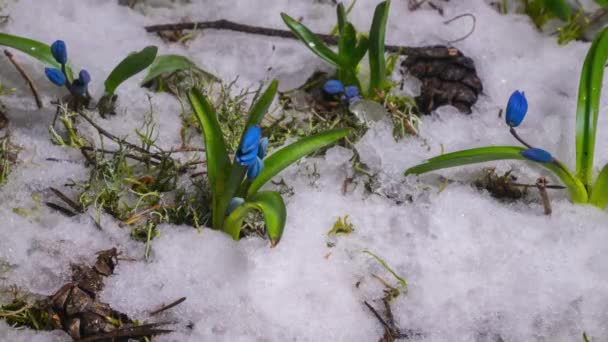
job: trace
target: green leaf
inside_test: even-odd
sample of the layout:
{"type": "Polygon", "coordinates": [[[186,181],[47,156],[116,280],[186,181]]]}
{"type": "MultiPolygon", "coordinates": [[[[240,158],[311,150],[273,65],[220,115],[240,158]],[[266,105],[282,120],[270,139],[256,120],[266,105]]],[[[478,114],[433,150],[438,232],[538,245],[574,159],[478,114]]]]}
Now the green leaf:
{"type": "Polygon", "coordinates": [[[607,7],[608,5],[608,0],[595,0],[595,1],[599,6],[603,7],[607,7]]]}
{"type": "Polygon", "coordinates": [[[337,35],[341,30],[340,22],[341,20],[341,16],[344,18],[344,22],[345,22],[347,17],[350,13],[354,7],[357,1],[358,0],[355,0],[351,2],[351,3],[346,11],[345,11],[342,3],[339,3],[337,8],[338,24],[332,28],[331,32],[330,30],[330,35],[337,35]],[[342,15],[339,11],[344,11],[342,15]],[[342,9],[338,8],[342,5],[342,9]]]}
{"type": "Polygon", "coordinates": [[[265,166],[257,177],[252,181],[247,193],[248,197],[254,194],[268,181],[280,172],[301,158],[321,148],[329,145],[348,135],[351,129],[336,129],[317,134],[300,140],[277,151],[264,160],[265,166]]]}
{"type": "Polygon", "coordinates": [[[368,38],[364,35],[358,35],[358,42],[353,55],[352,59],[354,66],[358,66],[360,62],[363,58],[367,52],[369,48],[369,42],[368,38]]]}
{"type": "Polygon", "coordinates": [[[305,26],[284,13],[281,13],[281,17],[285,23],[296,36],[300,40],[314,53],[327,62],[337,67],[341,67],[345,64],[338,55],[324,44],[318,37],[305,26]]]}
{"type": "Polygon", "coordinates": [[[276,246],[282,237],[286,221],[286,208],[281,195],[278,192],[264,191],[255,194],[247,199],[247,201],[233,211],[226,219],[224,225],[224,231],[233,237],[233,239],[238,240],[243,222],[250,210],[259,210],[264,216],[266,226],[266,230],[271,242],[272,247],[276,246]]]}
{"type": "Polygon", "coordinates": [[[339,37],[339,56],[344,61],[344,65],[340,68],[338,70],[339,79],[346,85],[353,85],[360,86],[356,74],[356,68],[359,60],[356,60],[357,56],[357,35],[353,25],[349,22],[347,22],[339,37]]]}
{"type": "Polygon", "coordinates": [[[597,35],[592,44],[587,54],[581,73],[578,98],[576,121],[576,175],[588,189],[591,185],[592,179],[594,156],[594,152],[599,111],[599,105],[604,71],[604,67],[608,58],[608,28],[597,35]]]}
{"type": "Polygon", "coordinates": [[[204,95],[198,90],[193,87],[188,94],[190,103],[193,109],[204,135],[207,166],[207,171],[212,193],[212,212],[213,210],[212,224],[213,228],[218,229],[222,228],[226,207],[222,207],[220,199],[224,196],[226,185],[226,179],[231,168],[231,164],[228,155],[222,132],[214,110],[204,95]]]}
{"type": "MultiPolygon", "coordinates": [[[[61,69],[61,65],[56,62],[51,52],[50,46],[41,42],[23,37],[0,33],[0,45],[12,48],[18,50],[35,58],[45,64],[61,69]]],[[[66,65],[66,73],[71,76],[73,71],[66,65]]]]}
{"type": "Polygon", "coordinates": [[[382,2],[376,7],[370,31],[369,44],[370,81],[368,96],[374,96],[376,90],[384,90],[386,76],[385,53],[385,34],[390,4],[389,0],[382,2]]]}
{"type": "Polygon", "coordinates": [[[559,18],[563,21],[568,22],[570,19],[571,13],[570,8],[566,0],[545,0],[544,2],[547,9],[555,16],[559,18]]]}
{"type": "Polygon", "coordinates": [[[343,4],[339,3],[337,7],[337,11],[338,31],[340,35],[341,35],[344,29],[344,26],[347,22],[347,15],[343,4]]]}
{"type": "Polygon", "coordinates": [[[598,177],[591,190],[589,202],[593,205],[598,207],[604,209],[608,203],[608,164],[606,164],[600,173],[598,177]]]}
{"type": "Polygon", "coordinates": [[[405,279],[397,274],[384,260],[377,255],[366,249],[361,252],[371,256],[375,259],[390,273],[396,278],[402,287],[403,289],[407,289],[407,283],[405,279]]]}
{"type": "Polygon", "coordinates": [[[118,86],[126,80],[150,66],[154,61],[158,50],[156,46],[149,46],[140,51],[129,55],[125,58],[115,67],[107,78],[104,84],[106,94],[113,94],[118,86]]]}
{"type": "MultiPolygon", "coordinates": [[[[405,176],[412,174],[421,174],[436,170],[453,167],[479,163],[498,160],[528,160],[519,153],[526,148],[514,146],[493,146],[487,147],[476,148],[449,153],[432,158],[422,164],[412,167],[405,171],[405,176]]],[[[568,189],[574,203],[586,203],[588,199],[587,191],[583,185],[562,163],[556,161],[553,163],[535,163],[553,172],[564,184],[568,189]]]]}
{"type": "Polygon", "coordinates": [[[220,79],[212,74],[200,68],[186,57],[179,55],[158,55],[155,59],[149,69],[147,74],[141,84],[144,85],[156,78],[164,74],[170,74],[178,71],[187,70],[193,70],[202,74],[209,79],[216,81],[220,79]]]}
{"type": "Polygon", "coordinates": [[[273,80],[268,87],[264,93],[253,103],[249,111],[247,124],[245,130],[250,127],[256,125],[260,124],[264,116],[268,111],[270,107],[278,89],[278,80],[273,80]]]}

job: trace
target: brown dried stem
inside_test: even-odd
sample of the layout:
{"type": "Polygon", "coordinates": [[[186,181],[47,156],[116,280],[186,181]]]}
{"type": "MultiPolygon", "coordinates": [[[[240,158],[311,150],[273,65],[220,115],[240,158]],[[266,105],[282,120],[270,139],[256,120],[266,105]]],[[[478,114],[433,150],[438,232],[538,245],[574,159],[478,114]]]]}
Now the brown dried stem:
{"type": "Polygon", "coordinates": [[[36,87],[32,80],[23,68],[15,59],[13,54],[9,50],[4,50],[4,54],[8,57],[9,61],[14,65],[17,70],[26,81],[28,84],[32,93],[38,108],[40,109],[43,108],[43,104],[41,100],[36,87]]]}

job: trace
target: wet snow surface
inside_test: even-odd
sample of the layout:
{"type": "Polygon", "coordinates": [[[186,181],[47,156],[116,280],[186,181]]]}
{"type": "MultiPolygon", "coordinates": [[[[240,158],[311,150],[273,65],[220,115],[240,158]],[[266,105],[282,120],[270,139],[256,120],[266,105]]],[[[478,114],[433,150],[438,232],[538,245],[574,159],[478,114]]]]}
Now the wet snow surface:
{"type": "MultiPolygon", "coordinates": [[[[525,90],[531,109],[519,132],[533,144],[544,147],[570,166],[574,163],[574,121],[579,71],[589,43],[575,42],[559,48],[554,37],[538,34],[526,16],[502,16],[481,0],[444,2],[445,17],[430,9],[408,12],[406,0],[393,0],[387,34],[388,43],[413,46],[441,44],[464,35],[471,27],[467,19],[444,26],[445,19],[470,11],[478,18],[474,35],[454,45],[474,59],[486,90],[469,117],[446,107],[423,119],[421,139],[407,138],[395,143],[389,126],[380,122],[357,145],[363,161],[378,171],[383,189],[413,196],[413,202],[401,204],[379,196],[365,194],[361,187],[343,196],[342,183],[349,174],[350,151],[336,147],[323,158],[309,159],[282,174],[296,192],[288,199],[288,221],[282,242],[272,250],[262,239],[250,238],[236,243],[220,232],[167,225],[160,226],[161,236],[153,241],[151,261],[121,262],[100,298],[136,318],[145,319],[150,309],[184,296],[188,300],[160,318],[178,321],[175,333],[156,338],[160,341],[378,341],[384,330],[363,304],[365,299],[380,308],[383,286],[371,276],[375,273],[394,284],[394,280],[376,261],[360,251],[367,249],[378,254],[408,281],[409,291],[392,302],[397,325],[423,332],[422,341],[495,341],[498,335],[505,341],[581,341],[584,330],[596,341],[608,340],[608,215],[594,208],[572,205],[562,193],[553,193],[554,215],[545,217],[540,202],[504,204],[470,186],[480,166],[446,170],[422,177],[402,177],[404,169],[440,152],[493,144],[515,144],[498,114],[513,90],[525,90]],[[338,238],[335,248],[327,248],[326,234],[339,216],[349,215],[356,232],[338,238]],[[456,180],[442,192],[438,174],[456,180]],[[320,178],[312,179],[309,171],[316,163],[320,178]]],[[[193,20],[227,19],[254,25],[283,28],[279,14],[282,10],[302,20],[316,31],[329,32],[335,21],[333,6],[312,0],[194,1],[188,5],[163,6],[165,1],[153,1],[135,12],[108,0],[20,0],[5,10],[11,16],[6,31],[50,43],[58,38],[67,41],[71,63],[88,69],[93,79],[93,94],[101,95],[104,77],[126,53],[154,43],[162,53],[181,53],[227,81],[239,76],[238,85],[246,88],[277,77],[283,90],[300,84],[315,69],[328,67],[296,41],[217,31],[200,32],[188,47],[164,44],[156,35],[144,33],[143,25],[193,20]]],[[[71,219],[36,205],[31,194],[49,195],[46,188],[88,178],[79,154],[51,144],[47,129],[55,112],[49,102],[62,93],[44,79],[43,65],[19,54],[18,58],[30,72],[44,96],[47,109],[37,110],[23,81],[5,59],[0,59],[1,81],[19,90],[6,98],[14,141],[23,147],[21,162],[0,191],[0,259],[14,267],[0,278],[2,287],[14,284],[35,293],[51,294],[70,277],[69,262],[93,261],[93,251],[116,246],[127,256],[142,259],[144,245],[129,239],[129,231],[108,216],[102,216],[103,231],[97,230],[88,215],[71,219]],[[33,212],[25,219],[11,209],[24,208],[33,212]],[[46,162],[47,156],[76,162],[46,162]]],[[[142,74],[119,88],[120,114],[103,122],[105,127],[119,135],[133,134],[148,110],[147,91],[138,87],[142,74]]],[[[179,145],[180,105],[169,95],[150,93],[163,147],[179,145]]],[[[62,332],[36,334],[30,331],[15,331],[0,321],[0,341],[65,341],[70,339],[62,332]]],[[[522,182],[532,182],[545,172],[522,162],[494,163],[501,172],[512,168],[522,182]]],[[[367,30],[376,1],[359,0],[351,16],[359,30],[367,30]]],[[[599,131],[596,161],[608,161],[608,129],[599,131]]],[[[608,115],[600,116],[600,128],[608,127],[608,115]]]]}

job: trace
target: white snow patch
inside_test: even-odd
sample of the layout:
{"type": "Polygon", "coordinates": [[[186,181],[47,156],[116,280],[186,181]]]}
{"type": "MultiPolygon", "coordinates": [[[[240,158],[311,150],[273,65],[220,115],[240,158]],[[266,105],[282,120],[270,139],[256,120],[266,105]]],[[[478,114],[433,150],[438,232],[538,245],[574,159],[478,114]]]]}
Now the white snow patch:
{"type": "MultiPolygon", "coordinates": [[[[288,222],[282,242],[273,250],[261,239],[249,238],[237,243],[219,232],[166,225],[160,227],[161,236],[153,241],[151,262],[121,262],[100,298],[136,318],[145,319],[148,311],[185,295],[186,301],[161,317],[178,321],[175,333],[159,337],[158,341],[378,341],[383,329],[363,304],[364,299],[379,307],[383,287],[370,276],[374,273],[395,284],[394,279],[362,250],[374,251],[409,281],[409,292],[392,302],[398,326],[422,332],[422,341],[494,341],[497,335],[505,341],[579,341],[584,330],[595,340],[608,340],[608,266],[608,228],[606,213],[589,207],[572,205],[563,195],[553,195],[554,215],[545,217],[539,204],[503,204],[468,185],[477,166],[436,172],[457,181],[438,194],[436,175],[403,178],[402,171],[440,152],[485,145],[514,143],[498,113],[514,89],[525,90],[531,109],[519,133],[572,166],[574,162],[574,122],[579,72],[589,44],[576,41],[560,48],[554,38],[538,33],[525,15],[500,15],[483,1],[444,2],[445,18],[431,10],[407,11],[407,1],[393,1],[387,34],[388,43],[413,46],[444,43],[465,34],[470,26],[466,19],[444,26],[445,19],[468,11],[477,17],[477,28],[471,37],[455,45],[475,60],[485,91],[469,117],[447,107],[422,120],[421,139],[408,138],[395,143],[388,127],[380,122],[356,145],[363,161],[378,173],[383,186],[413,197],[401,205],[377,196],[363,196],[361,188],[343,196],[342,183],[351,172],[347,166],[351,152],[332,148],[324,158],[309,159],[282,174],[296,192],[288,201],[288,222]],[[326,234],[337,218],[349,214],[356,231],[351,235],[338,237],[336,248],[327,247],[326,234]],[[321,178],[312,179],[306,166],[316,164],[321,178]]],[[[200,33],[187,47],[164,44],[157,36],[143,32],[146,25],[192,20],[228,19],[252,25],[285,28],[278,14],[283,11],[300,18],[315,31],[328,32],[336,22],[333,6],[300,0],[212,1],[195,0],[185,6],[159,1],[136,12],[116,5],[114,0],[18,0],[7,10],[11,17],[5,31],[50,43],[59,38],[67,41],[70,59],[76,68],[86,67],[93,77],[93,94],[101,95],[105,76],[125,54],[152,44],[159,46],[161,53],[181,53],[227,81],[239,76],[239,86],[248,87],[273,78],[280,78],[282,90],[300,84],[313,70],[328,67],[299,42],[211,30],[200,33]]],[[[38,84],[48,108],[37,111],[21,78],[5,59],[0,59],[3,84],[20,89],[6,98],[15,142],[23,147],[21,163],[0,190],[0,259],[14,266],[12,271],[0,275],[0,286],[13,284],[41,294],[50,294],[69,278],[69,262],[93,261],[93,251],[116,246],[128,256],[141,257],[144,246],[129,239],[127,230],[105,214],[100,232],[87,214],[71,220],[36,204],[31,195],[44,196],[47,188],[88,177],[78,154],[50,144],[47,128],[55,112],[48,103],[62,91],[46,82],[40,63],[19,54],[18,58],[38,84]],[[24,208],[34,213],[24,219],[11,209],[24,208]],[[61,163],[47,161],[48,156],[68,160],[61,163]]],[[[149,109],[149,94],[164,146],[179,145],[179,104],[167,95],[152,94],[139,87],[143,73],[119,87],[120,113],[103,124],[115,133],[132,137],[149,109]]],[[[16,331],[0,321],[0,341],[64,341],[66,334],[16,331]]],[[[367,31],[376,1],[359,0],[351,17],[360,31],[367,31]]],[[[513,169],[524,183],[546,173],[523,162],[500,162],[499,170],[513,169]]],[[[596,161],[608,161],[608,130],[598,134],[596,161]]],[[[599,127],[608,127],[608,116],[600,115],[599,127]]]]}

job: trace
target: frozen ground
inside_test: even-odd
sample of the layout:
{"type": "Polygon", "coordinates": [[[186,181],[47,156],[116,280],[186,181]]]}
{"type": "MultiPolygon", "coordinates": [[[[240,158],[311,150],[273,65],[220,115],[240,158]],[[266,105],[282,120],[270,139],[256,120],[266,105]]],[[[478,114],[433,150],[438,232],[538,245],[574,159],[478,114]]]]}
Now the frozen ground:
{"type": "MultiPolygon", "coordinates": [[[[323,157],[288,170],[285,177],[297,192],[288,201],[288,220],[285,234],[277,249],[256,238],[235,242],[225,235],[206,229],[200,233],[188,227],[161,226],[161,236],[154,240],[151,262],[122,262],[102,293],[102,300],[135,317],[144,319],[148,310],[183,296],[188,300],[162,318],[178,320],[175,333],[157,338],[161,341],[377,341],[383,329],[362,303],[382,297],[382,286],[370,276],[374,274],[393,280],[372,258],[359,252],[366,248],[382,256],[409,284],[409,291],[393,303],[397,324],[425,333],[421,341],[494,341],[499,334],[506,341],[580,341],[584,330],[596,341],[608,341],[608,216],[595,208],[571,205],[564,196],[554,195],[554,215],[545,218],[538,203],[505,205],[468,185],[479,168],[460,168],[439,173],[457,181],[438,194],[438,175],[402,178],[404,169],[438,153],[442,144],[449,151],[488,144],[513,144],[499,113],[513,89],[525,90],[531,109],[519,133],[573,165],[574,117],[579,71],[589,44],[577,42],[558,48],[554,38],[538,34],[526,16],[501,16],[481,0],[445,2],[445,18],[430,9],[409,13],[406,0],[393,0],[387,35],[388,43],[414,46],[443,43],[465,34],[471,25],[465,20],[444,26],[445,19],[466,12],[475,14],[478,26],[471,37],[455,45],[474,59],[486,91],[469,117],[445,107],[422,121],[421,139],[407,138],[395,144],[386,125],[377,125],[357,145],[364,161],[380,172],[383,186],[413,195],[413,202],[399,205],[380,197],[365,196],[358,189],[344,197],[341,190],[351,152],[336,148],[323,157]],[[339,239],[334,249],[327,248],[325,235],[336,219],[349,214],[357,231],[339,239]],[[316,162],[321,177],[312,183],[305,169],[316,162]]],[[[135,12],[116,5],[114,0],[19,0],[6,10],[11,18],[6,31],[47,42],[60,39],[67,41],[72,62],[91,71],[95,94],[100,94],[104,77],[126,53],[153,43],[163,52],[183,54],[228,81],[240,75],[239,86],[250,86],[277,77],[285,89],[298,84],[323,63],[297,42],[210,30],[197,36],[188,48],[163,44],[159,37],[143,32],[144,25],[179,21],[227,19],[260,26],[283,27],[279,13],[285,11],[319,31],[329,31],[335,22],[333,7],[312,0],[194,1],[189,6],[147,7],[135,12]]],[[[0,276],[0,286],[14,284],[37,293],[51,294],[69,277],[69,262],[92,260],[91,251],[118,246],[126,255],[141,258],[143,245],[129,240],[127,232],[109,217],[103,217],[104,231],[98,231],[88,217],[70,219],[35,205],[31,195],[88,175],[80,163],[55,163],[44,160],[49,156],[80,161],[80,156],[51,144],[46,130],[54,112],[49,108],[37,111],[21,79],[5,59],[0,59],[1,81],[20,90],[6,99],[15,141],[22,146],[21,163],[0,191],[0,258],[14,266],[12,271],[0,276]],[[25,219],[11,210],[18,207],[33,210],[35,214],[25,219]]],[[[148,105],[145,92],[134,79],[120,88],[121,112],[104,124],[116,133],[127,134],[139,126],[148,105]]],[[[170,96],[153,94],[155,118],[161,123],[161,141],[169,147],[179,144],[179,105],[170,96]]],[[[0,321],[0,341],[65,341],[70,338],[60,332],[46,333],[16,332],[0,321]]],[[[41,64],[19,56],[44,92],[46,104],[60,93],[44,79],[41,64]]],[[[498,164],[501,171],[513,168],[523,181],[532,181],[544,172],[523,163],[506,162],[498,164]]],[[[375,1],[359,0],[352,17],[359,28],[368,27],[375,1]]],[[[596,161],[608,161],[608,129],[599,130],[596,161]]],[[[608,115],[600,116],[600,128],[608,127],[608,115]]]]}

